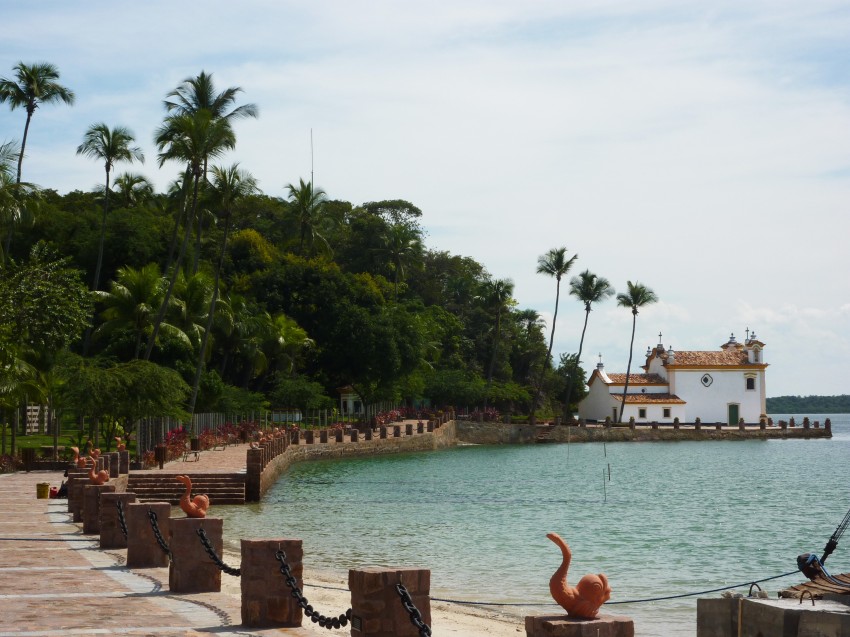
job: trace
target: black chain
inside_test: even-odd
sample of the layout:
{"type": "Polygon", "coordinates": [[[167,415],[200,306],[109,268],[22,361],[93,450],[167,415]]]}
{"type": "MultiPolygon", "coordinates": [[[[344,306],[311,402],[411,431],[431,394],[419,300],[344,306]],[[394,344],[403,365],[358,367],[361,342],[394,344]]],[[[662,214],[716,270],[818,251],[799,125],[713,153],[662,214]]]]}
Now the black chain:
{"type": "Polygon", "coordinates": [[[310,618],[312,622],[316,623],[321,627],[329,629],[338,629],[346,626],[352,615],[352,610],[348,609],[345,613],[333,618],[327,617],[315,611],[308,601],[303,595],[297,584],[297,580],[293,576],[285,554],[282,550],[278,550],[275,555],[276,559],[281,562],[280,572],[284,575],[287,584],[291,590],[291,593],[303,610],[305,615],[310,618]]]}
{"type": "Polygon", "coordinates": [[[400,583],[396,585],[396,589],[401,599],[403,605],[410,617],[411,622],[418,628],[420,637],[430,637],[432,634],[431,628],[423,621],[421,613],[415,606],[411,597],[405,586],[400,583]]]}
{"type": "Polygon", "coordinates": [[[157,515],[150,507],[148,510],[148,514],[155,538],[160,547],[166,554],[171,561],[173,558],[170,548],[163,538],[157,523],[157,515]]]}
{"type": "Polygon", "coordinates": [[[128,531],[125,518],[122,501],[119,499],[116,503],[117,508],[118,512],[118,518],[121,530],[126,541],[128,537],[128,531]]]}
{"type": "Polygon", "coordinates": [[[218,566],[221,571],[233,576],[241,576],[241,569],[228,566],[223,561],[217,554],[203,528],[198,528],[197,533],[204,548],[213,562],[218,566]]]}

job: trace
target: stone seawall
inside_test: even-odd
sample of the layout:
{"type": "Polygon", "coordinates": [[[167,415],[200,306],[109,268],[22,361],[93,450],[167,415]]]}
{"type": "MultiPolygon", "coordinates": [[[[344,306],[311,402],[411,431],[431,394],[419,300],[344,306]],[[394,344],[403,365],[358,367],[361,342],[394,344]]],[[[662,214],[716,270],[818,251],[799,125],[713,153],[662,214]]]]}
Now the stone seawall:
{"type": "Polygon", "coordinates": [[[669,425],[662,426],[606,427],[601,425],[581,426],[533,426],[525,424],[507,424],[492,422],[456,421],[456,433],[458,442],[473,444],[526,444],[540,442],[550,442],[565,443],[630,441],[743,440],[831,438],[831,429],[825,427],[795,428],[769,427],[762,428],[758,425],[748,425],[744,427],[723,425],[718,429],[715,424],[702,424],[698,430],[692,423],[675,428],[669,425]]]}
{"type": "Polygon", "coordinates": [[[293,463],[316,460],[363,456],[370,456],[436,450],[456,445],[455,421],[449,421],[437,427],[431,432],[398,437],[378,438],[367,440],[322,443],[318,442],[308,443],[302,439],[296,444],[286,444],[284,450],[263,463],[261,458],[263,450],[253,449],[248,451],[246,486],[246,502],[259,501],[266,492],[293,463]]]}

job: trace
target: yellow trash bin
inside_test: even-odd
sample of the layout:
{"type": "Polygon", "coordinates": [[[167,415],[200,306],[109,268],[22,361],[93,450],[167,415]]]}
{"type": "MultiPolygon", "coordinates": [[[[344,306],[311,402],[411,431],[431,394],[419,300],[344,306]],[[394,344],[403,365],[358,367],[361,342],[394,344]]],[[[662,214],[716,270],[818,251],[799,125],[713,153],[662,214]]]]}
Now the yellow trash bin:
{"type": "Polygon", "coordinates": [[[49,494],[50,484],[45,482],[37,483],[37,499],[49,499],[49,494]]]}

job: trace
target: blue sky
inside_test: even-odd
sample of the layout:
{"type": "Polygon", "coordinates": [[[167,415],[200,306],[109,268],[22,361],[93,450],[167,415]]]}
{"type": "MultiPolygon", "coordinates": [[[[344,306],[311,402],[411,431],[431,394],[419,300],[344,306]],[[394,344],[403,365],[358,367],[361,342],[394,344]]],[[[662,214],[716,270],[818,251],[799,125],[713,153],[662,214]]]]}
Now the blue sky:
{"type": "MultiPolygon", "coordinates": [[[[24,179],[63,192],[102,183],[102,167],[73,153],[87,127],[96,122],[130,127],[145,152],[147,163],[135,167],[162,188],[178,174],[177,164],[158,168],[152,136],[163,116],[162,99],[185,78],[204,70],[213,73],[218,87],[242,86],[244,99],[260,106],[260,119],[237,123],[238,146],[226,162],[241,161],[269,195],[284,196],[286,184],[310,175],[310,129],[314,138],[316,182],[333,197],[356,203],[404,197],[422,208],[430,247],[477,258],[496,277],[512,277],[518,304],[552,318],[555,281],[534,273],[538,256],[560,245],[579,255],[573,275],[588,268],[624,290],[628,279],[652,286],[662,301],[640,313],[635,348],[637,358],[659,339],[678,350],[712,349],[749,327],[766,343],[767,395],[850,393],[850,220],[850,6],[845,2],[540,1],[373,2],[61,2],[6,4],[0,30],[0,76],[9,76],[16,62],[53,61],[77,96],[75,107],[45,106],[34,115],[24,167],[24,179]]],[[[608,371],[625,371],[632,315],[610,301],[593,312],[586,341],[585,366],[592,368],[600,351],[608,371]]],[[[562,295],[554,352],[576,351],[583,315],[581,305],[562,295]]],[[[0,141],[20,138],[25,113],[0,107],[0,141]]]]}

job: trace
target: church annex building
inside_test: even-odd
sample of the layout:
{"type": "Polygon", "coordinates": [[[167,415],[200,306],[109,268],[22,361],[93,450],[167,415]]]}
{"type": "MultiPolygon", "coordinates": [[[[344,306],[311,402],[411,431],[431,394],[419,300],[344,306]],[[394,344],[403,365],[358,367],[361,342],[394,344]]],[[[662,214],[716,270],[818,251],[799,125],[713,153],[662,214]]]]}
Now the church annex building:
{"type": "MultiPolygon", "coordinates": [[[[682,422],[693,422],[698,418],[705,423],[738,424],[742,418],[746,423],[756,423],[766,417],[765,371],[767,366],[763,359],[764,344],[748,331],[744,344],[737,342],[734,336],[717,351],[674,351],[672,347],[666,350],[661,342],[653,349],[648,348],[643,373],[630,373],[622,422],[627,422],[633,417],[637,423],[672,422],[677,418],[682,422]]],[[[602,421],[610,417],[613,423],[618,421],[626,379],[626,373],[606,373],[601,361],[588,380],[589,394],[579,403],[579,418],[602,421]]]]}

